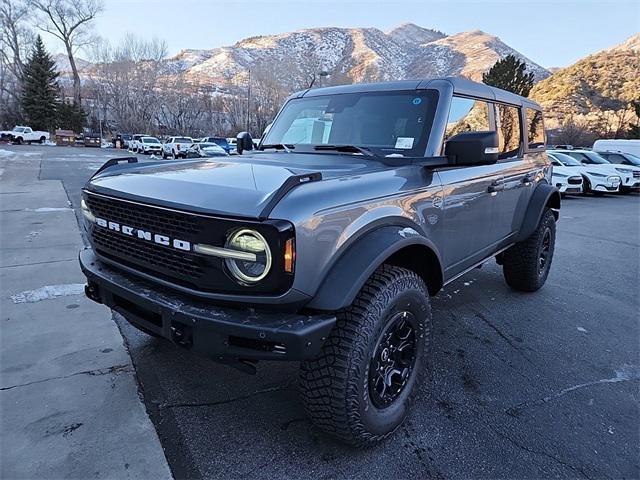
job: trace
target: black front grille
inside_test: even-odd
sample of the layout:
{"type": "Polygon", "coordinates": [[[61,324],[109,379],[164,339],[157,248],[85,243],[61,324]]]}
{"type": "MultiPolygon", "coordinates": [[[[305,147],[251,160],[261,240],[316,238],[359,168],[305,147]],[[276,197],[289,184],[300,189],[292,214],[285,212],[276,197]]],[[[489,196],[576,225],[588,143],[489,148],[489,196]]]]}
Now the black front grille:
{"type": "Polygon", "coordinates": [[[199,263],[197,255],[187,252],[183,252],[144,241],[123,235],[115,234],[107,229],[95,228],[91,234],[96,248],[106,251],[117,258],[127,258],[145,264],[147,268],[169,270],[177,275],[190,278],[190,283],[197,284],[203,273],[203,268],[199,263]]]}
{"type": "Polygon", "coordinates": [[[111,221],[175,238],[185,239],[182,237],[197,235],[203,230],[197,216],[191,216],[184,213],[152,207],[140,204],[125,202],[101,196],[88,196],[86,202],[94,215],[111,221]]]}
{"type": "Polygon", "coordinates": [[[640,171],[638,171],[634,170],[633,173],[633,177],[636,178],[640,178],[640,171]]]}
{"type": "Polygon", "coordinates": [[[206,292],[233,293],[256,293],[285,291],[292,282],[292,275],[282,275],[282,257],[274,254],[271,274],[258,284],[249,286],[241,285],[230,277],[222,259],[173,247],[173,240],[189,242],[191,246],[201,243],[216,246],[223,246],[230,233],[239,228],[255,228],[264,236],[271,246],[272,252],[283,251],[284,241],[292,235],[292,230],[283,229],[268,222],[238,220],[191,213],[122,200],[112,197],[85,192],[84,198],[93,215],[104,221],[102,226],[98,221],[90,227],[91,242],[97,254],[120,265],[125,266],[171,283],[206,292]],[[162,245],[154,241],[155,234],[170,237],[169,245],[162,245]],[[128,234],[124,233],[122,226],[129,227],[128,234]],[[109,228],[109,221],[117,224],[109,228]],[[138,234],[147,233],[145,237],[138,234]]]}
{"type": "Polygon", "coordinates": [[[569,177],[568,182],[568,184],[577,185],[581,184],[582,182],[582,178],[580,177],[569,177]]]}

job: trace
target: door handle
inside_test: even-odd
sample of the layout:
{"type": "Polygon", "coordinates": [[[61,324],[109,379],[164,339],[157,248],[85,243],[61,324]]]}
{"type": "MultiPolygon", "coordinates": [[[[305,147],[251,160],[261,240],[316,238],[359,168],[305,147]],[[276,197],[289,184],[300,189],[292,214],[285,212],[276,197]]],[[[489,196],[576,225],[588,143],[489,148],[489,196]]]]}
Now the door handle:
{"type": "Polygon", "coordinates": [[[523,177],[522,182],[523,184],[527,184],[531,183],[535,180],[536,176],[534,173],[528,173],[523,177]]]}
{"type": "Polygon", "coordinates": [[[495,180],[489,185],[488,190],[489,193],[495,193],[501,191],[503,191],[505,188],[504,180],[495,180]]]}

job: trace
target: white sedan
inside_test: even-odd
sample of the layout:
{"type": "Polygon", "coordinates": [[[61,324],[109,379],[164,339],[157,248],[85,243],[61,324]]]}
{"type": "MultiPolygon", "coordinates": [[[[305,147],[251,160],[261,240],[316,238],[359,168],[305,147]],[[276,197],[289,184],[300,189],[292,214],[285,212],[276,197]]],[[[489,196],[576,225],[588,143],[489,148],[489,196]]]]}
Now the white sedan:
{"type": "Polygon", "coordinates": [[[557,187],[561,195],[570,194],[579,194],[583,193],[583,179],[581,174],[570,168],[563,166],[558,161],[553,161],[552,174],[552,184],[557,187]]]}
{"type": "Polygon", "coordinates": [[[610,163],[598,164],[589,164],[585,165],[571,156],[567,155],[565,151],[548,150],[547,154],[551,160],[554,166],[563,166],[569,168],[578,173],[583,177],[583,193],[615,193],[619,191],[621,180],[620,174],[610,163]]]}

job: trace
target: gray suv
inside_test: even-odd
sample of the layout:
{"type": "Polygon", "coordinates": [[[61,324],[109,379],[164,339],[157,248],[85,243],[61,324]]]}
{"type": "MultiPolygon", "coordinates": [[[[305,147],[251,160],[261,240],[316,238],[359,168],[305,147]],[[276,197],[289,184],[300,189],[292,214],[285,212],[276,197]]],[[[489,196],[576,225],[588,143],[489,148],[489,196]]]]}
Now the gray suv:
{"type": "Polygon", "coordinates": [[[553,255],[560,196],[551,183],[551,167],[546,155],[543,119],[540,107],[528,99],[464,79],[446,78],[321,88],[299,92],[288,99],[256,150],[248,133],[238,134],[239,157],[136,164],[136,158],[110,160],[92,177],[83,190],[82,209],[91,246],[79,253],[88,297],[113,309],[141,330],[250,373],[258,360],[301,361],[299,384],[302,400],[312,421],[323,430],[353,445],[368,445],[387,437],[400,425],[433,366],[431,297],[448,283],[494,257],[502,267],[507,285],[524,293],[538,290],[547,279],[553,255]]]}

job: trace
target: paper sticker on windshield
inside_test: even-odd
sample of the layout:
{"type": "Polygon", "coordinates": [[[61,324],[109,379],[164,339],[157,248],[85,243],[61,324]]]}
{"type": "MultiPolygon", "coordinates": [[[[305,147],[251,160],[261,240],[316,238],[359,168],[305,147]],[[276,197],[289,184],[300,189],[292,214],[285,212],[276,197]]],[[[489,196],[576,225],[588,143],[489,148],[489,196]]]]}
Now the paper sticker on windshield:
{"type": "Polygon", "coordinates": [[[412,137],[399,137],[396,139],[395,148],[398,149],[412,149],[413,147],[414,138],[412,137]]]}

